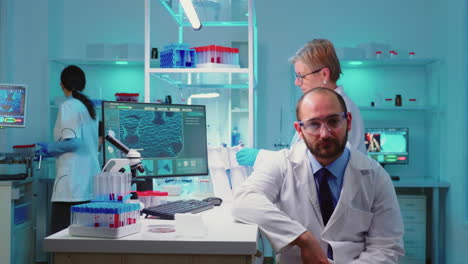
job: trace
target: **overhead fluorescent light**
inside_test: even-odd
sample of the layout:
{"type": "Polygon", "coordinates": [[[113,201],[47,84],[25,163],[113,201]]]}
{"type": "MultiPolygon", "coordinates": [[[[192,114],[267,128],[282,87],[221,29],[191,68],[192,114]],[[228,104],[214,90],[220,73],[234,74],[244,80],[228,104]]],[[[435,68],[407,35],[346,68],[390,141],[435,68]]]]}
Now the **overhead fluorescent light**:
{"type": "Polygon", "coordinates": [[[202,93],[198,94],[194,94],[189,97],[196,98],[215,98],[220,96],[220,94],[218,93],[202,93]]]}
{"type": "Polygon", "coordinates": [[[180,0],[180,2],[183,8],[185,13],[189,20],[194,30],[200,30],[202,26],[202,25],[195,10],[193,5],[192,0],[180,0]]]}
{"type": "Polygon", "coordinates": [[[351,61],[350,60],[349,65],[354,66],[362,65],[364,63],[361,61],[351,61]]]}
{"type": "Polygon", "coordinates": [[[199,94],[193,94],[189,96],[188,101],[188,103],[190,106],[193,98],[199,98],[197,99],[204,98],[215,98],[220,96],[220,94],[218,93],[201,93],[199,94]]]}

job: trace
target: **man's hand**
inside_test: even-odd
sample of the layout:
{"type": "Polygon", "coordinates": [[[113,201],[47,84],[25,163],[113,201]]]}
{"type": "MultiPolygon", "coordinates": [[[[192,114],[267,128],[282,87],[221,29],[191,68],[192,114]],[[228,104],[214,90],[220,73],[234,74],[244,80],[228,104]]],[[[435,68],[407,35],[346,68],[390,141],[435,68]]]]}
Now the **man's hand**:
{"type": "Polygon", "coordinates": [[[301,250],[301,256],[303,264],[328,264],[328,259],[326,254],[320,246],[319,242],[308,230],[302,234],[295,240],[291,244],[298,246],[301,250]]]}

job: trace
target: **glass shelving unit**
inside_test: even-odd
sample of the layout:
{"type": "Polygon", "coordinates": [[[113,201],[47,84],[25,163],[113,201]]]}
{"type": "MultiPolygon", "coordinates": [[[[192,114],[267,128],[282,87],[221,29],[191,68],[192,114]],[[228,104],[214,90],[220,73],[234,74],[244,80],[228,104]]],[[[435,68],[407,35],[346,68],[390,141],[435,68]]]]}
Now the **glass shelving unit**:
{"type": "Polygon", "coordinates": [[[429,58],[402,59],[394,58],[396,59],[392,59],[386,58],[388,59],[373,59],[351,60],[340,60],[341,66],[344,68],[352,68],[375,67],[402,67],[415,66],[417,67],[429,65],[438,61],[437,59],[429,58]]]}
{"type": "MultiPolygon", "coordinates": [[[[228,68],[160,68],[152,66],[150,58],[151,38],[158,31],[152,31],[151,18],[151,4],[161,4],[176,24],[175,30],[178,30],[178,43],[184,43],[184,31],[192,30],[191,25],[185,15],[179,1],[171,0],[145,0],[145,59],[144,63],[145,73],[145,81],[144,102],[154,101],[153,93],[163,93],[162,90],[184,95],[185,99],[181,102],[190,103],[191,100],[185,100],[195,93],[220,93],[219,98],[210,100],[192,100],[196,103],[214,105],[213,100],[218,100],[215,107],[208,107],[207,111],[223,112],[220,108],[227,107],[229,114],[222,119],[220,114],[209,114],[225,122],[213,122],[207,126],[222,130],[222,143],[230,143],[230,132],[236,125],[240,129],[242,134],[246,135],[243,142],[250,146],[254,146],[254,89],[256,82],[256,29],[255,14],[253,6],[253,0],[223,1],[194,1],[194,6],[203,25],[201,30],[207,27],[236,27],[245,28],[247,35],[247,66],[243,68],[236,67],[228,68]],[[231,102],[231,96],[238,98],[239,93],[235,90],[243,90],[247,92],[242,94],[242,105],[231,102]]],[[[214,44],[207,40],[206,45],[214,44]]]]}

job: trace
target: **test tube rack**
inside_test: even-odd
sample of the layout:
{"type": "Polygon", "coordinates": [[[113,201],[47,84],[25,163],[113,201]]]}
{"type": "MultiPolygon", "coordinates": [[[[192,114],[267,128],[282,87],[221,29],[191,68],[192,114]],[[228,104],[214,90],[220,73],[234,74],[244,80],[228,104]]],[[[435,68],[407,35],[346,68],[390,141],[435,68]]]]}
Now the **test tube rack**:
{"type": "Polygon", "coordinates": [[[207,46],[193,47],[197,53],[197,67],[205,67],[205,65],[209,65],[214,67],[217,65],[226,65],[226,67],[230,67],[237,68],[239,67],[239,49],[235,48],[213,45],[209,45],[207,46]]]}
{"type": "Polygon", "coordinates": [[[71,224],[69,228],[69,234],[72,236],[98,237],[109,238],[117,238],[140,232],[141,227],[140,218],[140,205],[135,203],[109,202],[92,202],[90,203],[76,205],[71,207],[71,224]]]}
{"type": "Polygon", "coordinates": [[[196,63],[196,54],[195,50],[190,48],[188,44],[171,44],[164,46],[163,50],[160,54],[160,68],[191,68],[195,67],[196,63]]]}

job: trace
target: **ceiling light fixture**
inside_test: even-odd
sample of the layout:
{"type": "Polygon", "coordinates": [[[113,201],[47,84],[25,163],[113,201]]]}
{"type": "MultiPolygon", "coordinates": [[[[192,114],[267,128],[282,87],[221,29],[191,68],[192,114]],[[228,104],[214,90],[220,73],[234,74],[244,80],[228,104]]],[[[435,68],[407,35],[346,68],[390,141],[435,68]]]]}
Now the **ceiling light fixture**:
{"type": "Polygon", "coordinates": [[[193,5],[192,0],[180,0],[180,2],[183,8],[185,13],[189,20],[194,30],[200,30],[202,27],[202,25],[200,21],[193,5]]]}

